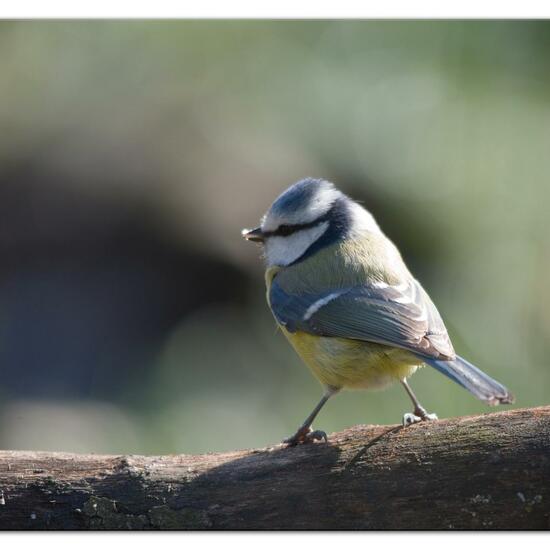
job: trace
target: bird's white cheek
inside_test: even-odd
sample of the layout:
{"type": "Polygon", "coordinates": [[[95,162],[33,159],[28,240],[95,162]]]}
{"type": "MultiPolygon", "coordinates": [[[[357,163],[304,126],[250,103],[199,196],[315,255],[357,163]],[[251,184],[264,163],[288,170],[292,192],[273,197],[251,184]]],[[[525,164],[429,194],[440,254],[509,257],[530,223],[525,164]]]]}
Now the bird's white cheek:
{"type": "Polygon", "coordinates": [[[329,226],[327,221],[313,227],[299,231],[291,235],[284,237],[277,236],[268,238],[265,244],[265,254],[268,266],[287,266],[302,256],[311,245],[316,241],[325,233],[329,226]]]}

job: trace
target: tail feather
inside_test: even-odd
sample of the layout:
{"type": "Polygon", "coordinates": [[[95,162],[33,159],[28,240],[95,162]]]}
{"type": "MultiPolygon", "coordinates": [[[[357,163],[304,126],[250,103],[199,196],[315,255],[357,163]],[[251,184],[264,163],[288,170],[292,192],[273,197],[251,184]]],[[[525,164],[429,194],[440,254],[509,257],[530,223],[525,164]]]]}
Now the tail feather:
{"type": "Polygon", "coordinates": [[[479,399],[486,402],[490,405],[513,403],[515,399],[513,395],[501,384],[461,357],[457,356],[455,360],[447,361],[424,358],[425,362],[469,391],[479,399]]]}

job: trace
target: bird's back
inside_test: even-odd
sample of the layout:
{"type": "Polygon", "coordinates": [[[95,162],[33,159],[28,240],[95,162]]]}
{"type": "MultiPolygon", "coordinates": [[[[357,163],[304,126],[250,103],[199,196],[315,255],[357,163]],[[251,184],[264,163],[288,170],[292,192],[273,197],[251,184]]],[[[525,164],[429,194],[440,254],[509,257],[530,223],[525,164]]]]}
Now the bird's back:
{"type": "Polygon", "coordinates": [[[315,254],[310,256],[287,267],[281,268],[277,273],[277,283],[286,291],[293,293],[318,293],[361,285],[368,283],[385,283],[389,285],[395,285],[401,283],[410,275],[396,247],[382,234],[364,232],[360,238],[338,241],[320,250],[315,254]]]}

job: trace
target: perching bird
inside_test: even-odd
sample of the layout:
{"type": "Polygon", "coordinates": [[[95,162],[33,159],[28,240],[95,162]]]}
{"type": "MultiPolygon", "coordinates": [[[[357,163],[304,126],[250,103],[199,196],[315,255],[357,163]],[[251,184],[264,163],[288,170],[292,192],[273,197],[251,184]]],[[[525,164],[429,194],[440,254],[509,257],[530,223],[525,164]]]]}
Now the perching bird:
{"type": "Polygon", "coordinates": [[[441,317],[428,295],[408,270],[396,246],[384,235],[370,213],[326,180],[307,178],[294,184],[278,197],[264,216],[258,228],[241,231],[245,239],[263,244],[266,263],[267,301],[278,324],[298,354],[326,388],[323,398],[293,436],[284,441],[290,445],[327,438],[324,432],[310,430],[313,421],[327,400],[342,388],[381,388],[400,380],[413,403],[414,411],[403,416],[403,425],[437,418],[436,414],[428,414],[413,393],[407,380],[421,365],[427,364],[444,374],[490,405],[513,402],[513,396],[505,387],[462,358],[456,355],[441,317]]]}

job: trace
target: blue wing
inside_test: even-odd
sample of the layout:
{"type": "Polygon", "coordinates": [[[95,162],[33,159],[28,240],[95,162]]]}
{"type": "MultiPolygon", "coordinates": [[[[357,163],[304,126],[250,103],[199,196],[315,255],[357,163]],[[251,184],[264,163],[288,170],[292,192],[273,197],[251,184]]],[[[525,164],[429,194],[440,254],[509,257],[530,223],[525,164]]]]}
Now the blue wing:
{"type": "Polygon", "coordinates": [[[511,403],[515,399],[506,388],[470,363],[455,354],[442,319],[429,297],[418,282],[412,279],[402,284],[393,286],[384,284],[367,285],[338,289],[331,292],[292,294],[286,292],[274,278],[270,291],[270,304],[277,321],[291,332],[302,331],[319,335],[354,339],[384,344],[409,350],[427,363],[465,388],[480,399],[490,404],[511,403]]]}
{"type": "Polygon", "coordinates": [[[315,294],[308,293],[292,294],[285,291],[278,283],[276,276],[270,288],[270,302],[272,310],[278,322],[291,332],[302,331],[318,335],[356,339],[384,344],[409,350],[423,357],[442,359],[453,359],[455,354],[443,322],[431,300],[418,282],[412,279],[402,284],[392,286],[383,283],[342,288],[315,294]]]}

